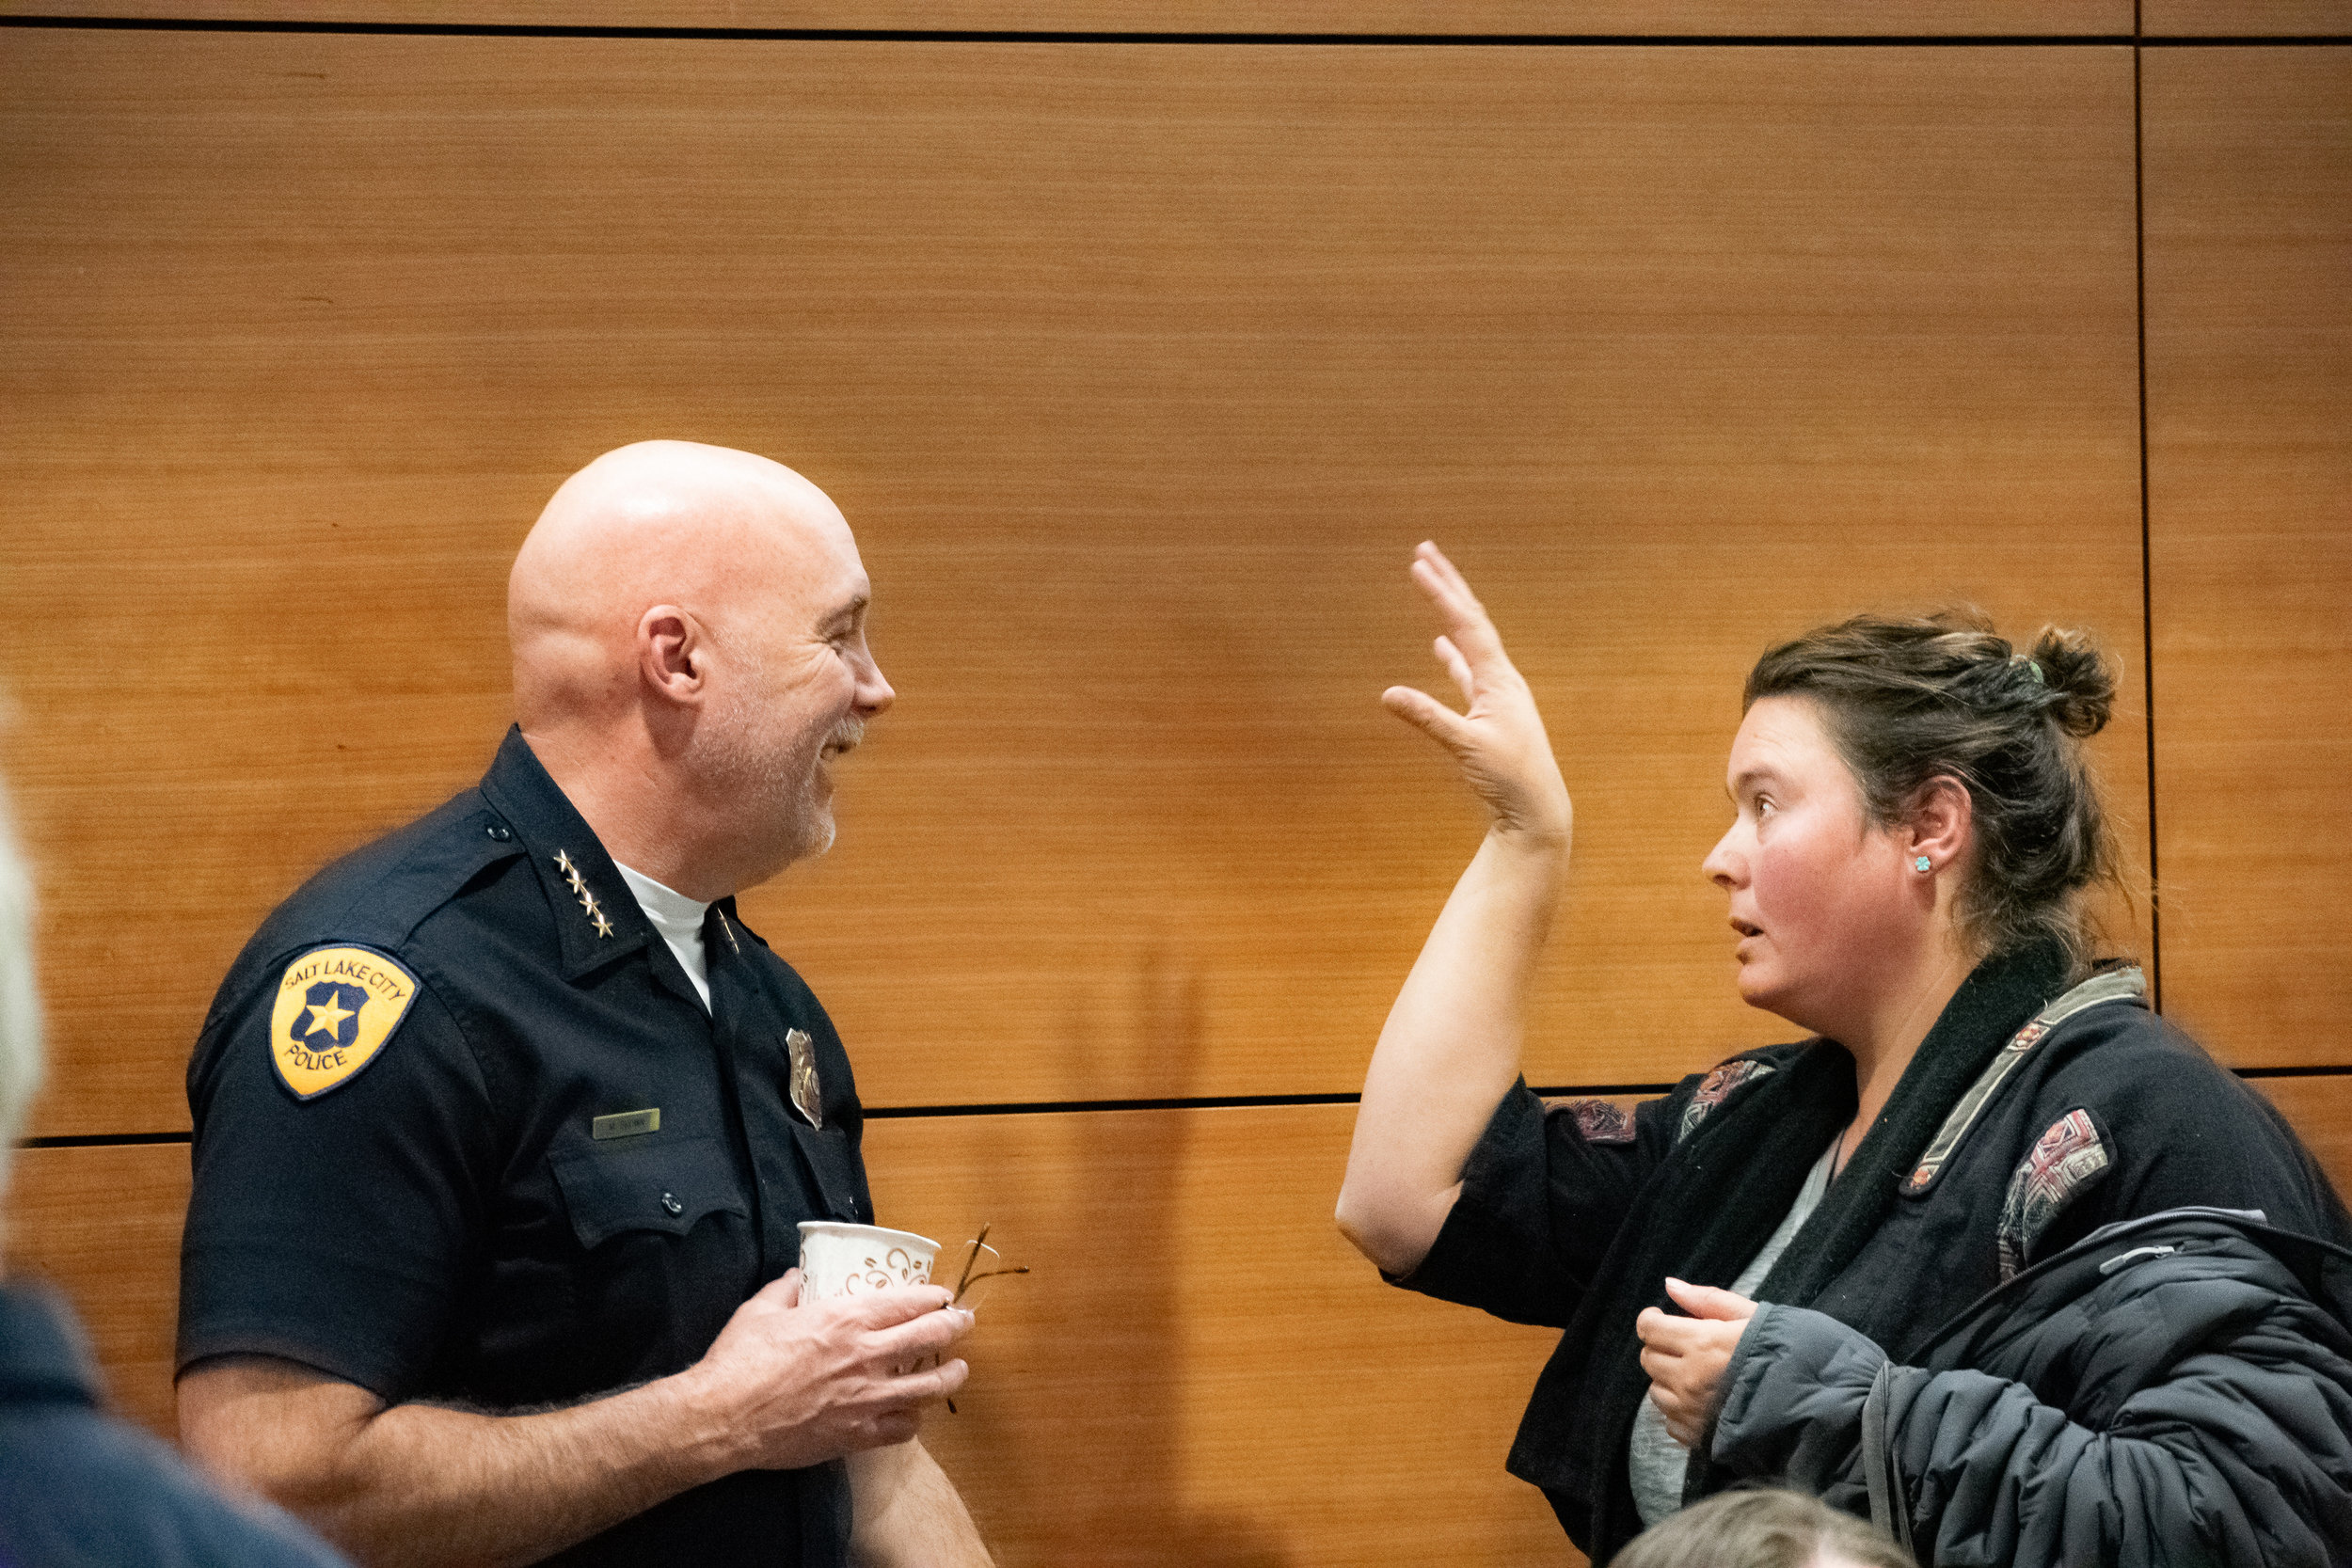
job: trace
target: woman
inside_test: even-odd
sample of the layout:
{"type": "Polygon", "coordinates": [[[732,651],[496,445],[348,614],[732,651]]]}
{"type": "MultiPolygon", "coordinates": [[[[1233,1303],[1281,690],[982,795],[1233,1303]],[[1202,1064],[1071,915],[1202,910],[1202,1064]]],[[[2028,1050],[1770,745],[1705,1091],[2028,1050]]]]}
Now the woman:
{"type": "MultiPolygon", "coordinates": [[[[1566,1331],[1533,1398],[1508,1463],[1546,1492],[1570,1535],[1598,1562],[1682,1502],[1743,1478],[1785,1474],[1846,1501],[1869,1480],[1884,1509],[1923,1528],[1922,1560],[1965,1560],[1987,1541],[2081,1560],[2128,1560],[2133,1539],[2225,1559],[2246,1518],[2270,1560],[2324,1561],[2352,1525],[2352,1337],[2315,1377],[2316,1424],[2212,1436],[2257,1449],[2249,1466],[2181,1452],[2074,1447],[2058,1487],[2001,1472],[2044,1452],[2010,1429],[1963,1432],[1973,1418],[2081,1431],[2073,1405],[1950,1398],[1955,1386],[1876,1375],[1939,1347],[1938,1329],[2013,1276],[2025,1294],[2100,1227],[2194,1206],[2261,1212],[2271,1229],[2344,1243],[2352,1219],[2276,1112],[2146,1009],[2137,970],[2092,967],[2083,900],[2114,854],[2080,746],[2106,721],[2113,682],[2098,652],[2077,635],[2045,631],[2028,657],[1969,619],[1848,622],[1769,652],[1752,674],[1726,775],[1735,818],[1701,869],[1727,896],[1741,996],[1813,1037],[1741,1053],[1626,1116],[1602,1101],[1547,1107],[1518,1078],[1525,1000],[1570,855],[1571,805],[1533,700],[1468,584],[1427,543],[1410,569],[1444,625],[1436,651],[1467,701],[1464,714],[1404,687],[1383,701],[1452,752],[1491,823],[1397,999],[1368,1071],[1338,1223],[1388,1276],[1408,1288],[1566,1331]],[[1869,1398],[1883,1419],[1900,1383],[1902,1429],[1866,1444],[1857,1427],[1869,1398]],[[1891,1483],[1879,1458],[1898,1448],[1915,1467],[1891,1483]],[[1736,1386],[1741,1425],[1724,1431],[1718,1404],[1736,1386]],[[1775,1304],[1753,1344],[1742,1344],[1758,1299],[1775,1304]],[[2170,1464],[2160,1484],[2113,1478],[2170,1464]],[[1803,1341],[1786,1364],[1759,1351],[1803,1341]]],[[[2132,1397],[2166,1387],[2193,1346],[2133,1343],[2132,1397]]],[[[2352,1310],[2340,1276],[2313,1264],[2298,1280],[2320,1325],[2352,1310]]],[[[2132,1282],[2093,1269],[2074,1306],[2132,1282]]],[[[1983,1379],[1984,1370],[1952,1365],[1934,1376],[1983,1379]]]]}

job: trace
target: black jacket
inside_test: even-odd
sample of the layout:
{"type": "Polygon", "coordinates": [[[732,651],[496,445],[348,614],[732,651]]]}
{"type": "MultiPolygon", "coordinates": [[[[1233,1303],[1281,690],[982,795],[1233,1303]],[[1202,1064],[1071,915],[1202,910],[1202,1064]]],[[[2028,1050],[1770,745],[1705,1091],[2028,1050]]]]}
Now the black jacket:
{"type": "Polygon", "coordinates": [[[1883,1434],[1883,1514],[1899,1501],[1923,1564],[2031,1567],[2189,1563],[2276,1568],[2352,1564],[2352,1252],[2222,1210],[2187,1208],[2114,1225],[2034,1266],[1968,1308],[1899,1368],[1864,1334],[1818,1310],[1765,1305],[1751,1323],[1728,1370],[1711,1452],[1718,1466],[1752,1479],[1784,1481],[1856,1513],[1870,1513],[1867,1432],[1883,1434]],[[1864,1415],[1877,1386],[1883,1427],[1864,1415]]]}
{"type": "MultiPolygon", "coordinates": [[[[2050,946],[1987,960],[1959,990],[1826,1196],[1755,1296],[1827,1314],[1907,1363],[1940,1327],[2018,1269],[2057,1254],[2102,1227],[2192,1204],[2260,1211],[2289,1230],[2352,1243],[2352,1219],[2277,1111],[2144,1006],[2124,970],[2070,990],[2062,955],[2050,946]],[[1994,1063],[2007,1063],[1988,1099],[1975,1099],[1994,1063]],[[2104,985],[2107,1001],[2078,1005],[2104,985]]],[[[1641,1529],[1627,1474],[1626,1437],[1648,1386],[1632,1324],[1645,1306],[1677,1311],[1663,1294],[1663,1276],[1729,1287],[1783,1217],[1816,1159],[1854,1112],[1853,1068],[1842,1046],[1819,1040],[1746,1052],[1625,1117],[1602,1101],[1545,1102],[1521,1086],[1505,1097],[1464,1168],[1461,1196],[1407,1287],[1520,1322],[1556,1324],[1567,1331],[1534,1389],[1508,1462],[1512,1472],[1542,1487],[1570,1537],[1598,1564],[1641,1529]]],[[[1710,1475],[1704,1446],[1691,1466],[1689,1496],[1738,1479],[1710,1475]]]]}

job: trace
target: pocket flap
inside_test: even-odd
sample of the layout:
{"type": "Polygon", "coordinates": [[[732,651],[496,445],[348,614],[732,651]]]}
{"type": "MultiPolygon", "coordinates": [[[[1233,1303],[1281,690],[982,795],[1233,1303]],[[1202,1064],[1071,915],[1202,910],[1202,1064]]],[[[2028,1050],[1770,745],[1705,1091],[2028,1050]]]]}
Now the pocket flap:
{"type": "Polygon", "coordinates": [[[732,1164],[717,1139],[707,1135],[657,1137],[618,1148],[580,1148],[551,1156],[550,1165],[581,1247],[593,1249],[615,1234],[631,1230],[654,1230],[683,1235],[705,1216],[721,1212],[750,1215],[732,1164]]]}

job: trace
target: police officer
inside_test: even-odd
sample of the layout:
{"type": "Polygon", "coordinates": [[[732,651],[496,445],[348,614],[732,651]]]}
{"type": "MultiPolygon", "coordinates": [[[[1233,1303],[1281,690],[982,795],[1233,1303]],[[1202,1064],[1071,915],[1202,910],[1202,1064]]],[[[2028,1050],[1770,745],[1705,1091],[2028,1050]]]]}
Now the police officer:
{"type": "Polygon", "coordinates": [[[861,1113],[842,1043],[808,988],[737,916],[733,895],[832,843],[830,763],[894,697],[866,644],[866,578],[839,511],[799,474],[744,452],[662,441],[607,453],[560,488],[519,552],[508,593],[517,719],[481,785],[320,874],[264,922],[220,988],[189,1068],[196,1178],[183,1246],[179,1396],[183,1438],[199,1460],[293,1508],[367,1562],[986,1563],[988,1558],[954,1489],[914,1438],[917,1407],[960,1386],[965,1364],[940,1356],[971,1324],[937,1286],[802,1304],[796,1223],[875,1218],[860,1156],[861,1113]]]}

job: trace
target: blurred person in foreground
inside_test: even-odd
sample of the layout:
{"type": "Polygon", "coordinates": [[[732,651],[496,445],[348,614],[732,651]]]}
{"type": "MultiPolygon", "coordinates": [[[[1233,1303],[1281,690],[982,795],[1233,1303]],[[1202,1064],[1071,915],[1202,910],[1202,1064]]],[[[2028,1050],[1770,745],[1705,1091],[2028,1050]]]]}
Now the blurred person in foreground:
{"type": "Polygon", "coordinates": [[[2085,897],[2117,860],[2083,744],[2109,717],[2113,673],[2086,636],[2052,629],[2018,651],[1976,615],[1851,619],[1768,650],[1750,673],[1725,770],[1731,824],[1699,867],[1726,898],[1740,997],[1810,1037],[1740,1053],[1629,1113],[1606,1099],[1544,1103],[1518,1078],[1527,997],[1569,861],[1571,802],[1534,699],[1462,575],[1426,543],[1410,568],[1444,627],[1436,648],[1468,711],[1399,686],[1383,701],[1450,751],[1491,821],[1394,1005],[1370,1064],[1337,1216],[1343,1231],[1395,1282],[1565,1334],[1535,1388],[1509,1459],[1597,1564],[1686,1503],[1741,1481],[1782,1481],[1875,1520],[1923,1560],[2046,1567],[2185,1561],[2269,1568],[2352,1561],[2352,1217],[2277,1111],[2151,1010],[2136,966],[2097,961],[2085,897]]]}
{"type": "Polygon", "coordinates": [[[1614,1560],[1618,1568],[1917,1568],[1912,1557],[1875,1528],[1800,1493],[1783,1489],[1755,1489],[1722,1494],[1679,1512],[1641,1534],[1614,1560]]]}
{"type": "Polygon", "coordinates": [[[956,1568],[989,1560],[956,1491],[915,1438],[920,1410],[967,1375],[946,1353],[973,1321],[936,1285],[803,1303],[797,1223],[875,1219],[861,1154],[862,1115],[844,1047],[808,987],[739,918],[733,896],[832,845],[832,765],[894,699],[866,642],[869,583],[847,522],[815,484],[765,457],[683,442],[646,442],[605,454],[559,488],[520,548],[508,587],[516,721],[479,786],[319,874],[266,920],[222,984],[189,1066],[196,1179],[183,1247],[179,1397],[183,1437],[200,1461],[277,1498],[367,1563],[906,1564],[956,1568]]]}
{"type": "MultiPolygon", "coordinates": [[[[163,1443],[102,1412],[98,1374],[65,1304],[34,1288],[0,1281],[0,1568],[329,1568],[342,1560],[306,1530],[266,1504],[220,1497],[163,1443]]],[[[17,850],[4,794],[0,794],[0,1196],[5,1196],[9,1160],[42,1073],[42,1050],[32,944],[32,880],[17,850]]]]}

